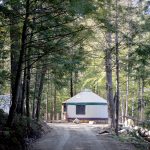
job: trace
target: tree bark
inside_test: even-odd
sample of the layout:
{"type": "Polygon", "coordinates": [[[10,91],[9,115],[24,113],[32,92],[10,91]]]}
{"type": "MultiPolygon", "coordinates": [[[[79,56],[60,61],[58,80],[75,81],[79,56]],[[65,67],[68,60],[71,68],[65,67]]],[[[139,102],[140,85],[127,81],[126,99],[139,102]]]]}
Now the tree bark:
{"type": "MultiPolygon", "coordinates": [[[[27,73],[26,82],[26,116],[29,117],[30,117],[30,84],[31,72],[30,74],[31,68],[30,63],[30,59],[31,49],[32,51],[31,47],[27,49],[26,50],[26,58],[28,59],[25,59],[26,67],[25,69],[27,73]]],[[[31,30],[31,34],[29,40],[29,42],[31,42],[33,37],[33,27],[31,30]]],[[[33,23],[35,23],[34,19],[33,18],[33,23]]]]}
{"type": "Polygon", "coordinates": [[[116,10],[115,26],[116,27],[115,38],[115,48],[116,62],[116,126],[115,131],[117,136],[118,134],[118,130],[119,116],[119,100],[120,96],[119,91],[120,93],[119,88],[119,53],[118,38],[118,0],[116,0],[115,4],[116,10]]]}
{"type": "Polygon", "coordinates": [[[23,90],[22,92],[23,87],[22,83],[20,83],[19,88],[18,96],[17,105],[16,112],[17,114],[21,114],[21,109],[22,105],[21,107],[23,99],[22,94],[23,90]]]}
{"type": "MultiPolygon", "coordinates": [[[[133,41],[129,40],[129,37],[127,41],[128,46],[127,55],[127,68],[126,83],[126,101],[125,112],[125,116],[128,116],[128,106],[129,92],[129,70],[130,72],[129,67],[129,53],[131,49],[130,45],[131,47],[131,42],[133,41]]],[[[130,14],[131,16],[131,11],[132,1],[130,0],[128,0],[128,15],[127,13],[128,17],[127,15],[128,27],[128,31],[129,29],[128,36],[130,36],[131,38],[132,34],[132,29],[130,21],[131,23],[131,18],[130,14]]]]}
{"type": "MultiPolygon", "coordinates": [[[[18,66],[18,61],[20,49],[21,48],[20,37],[21,36],[20,29],[19,25],[18,25],[20,20],[18,16],[14,13],[12,13],[9,15],[10,25],[10,32],[11,48],[11,94],[13,99],[15,93],[15,89],[16,91],[15,86],[16,78],[18,66]]],[[[22,87],[21,83],[19,86],[20,86],[18,94],[19,94],[18,98],[20,98],[16,101],[18,101],[17,108],[16,107],[16,112],[19,114],[21,110],[21,107],[22,95],[19,95],[23,92],[22,91],[21,85],[22,87]]],[[[14,5],[11,6],[13,10],[19,9],[18,8],[18,6],[14,5]]]]}
{"type": "Polygon", "coordinates": [[[39,72],[38,74],[38,68],[36,71],[35,80],[34,93],[33,101],[32,108],[32,118],[34,119],[35,118],[35,114],[36,104],[35,105],[36,101],[36,99],[37,95],[36,97],[38,90],[38,85],[37,84],[39,76],[38,77],[39,72]]]}
{"type": "Polygon", "coordinates": [[[138,94],[137,92],[138,96],[138,119],[140,120],[141,106],[141,79],[138,79],[138,94]]]}
{"type": "Polygon", "coordinates": [[[44,80],[46,72],[47,69],[44,67],[43,66],[41,74],[39,87],[38,91],[37,104],[36,113],[36,117],[37,121],[39,121],[40,115],[40,111],[41,101],[43,88],[44,80]]]}
{"type": "Polygon", "coordinates": [[[26,91],[25,93],[26,87],[26,68],[24,71],[23,83],[22,88],[22,95],[21,108],[21,113],[20,111],[22,117],[24,114],[24,107],[25,95],[26,91]]]}
{"type": "MultiPolygon", "coordinates": [[[[125,116],[129,117],[128,116],[128,103],[129,89],[129,74],[127,71],[126,84],[126,104],[125,109],[126,107],[125,112],[125,116]]],[[[126,70],[128,71],[128,69],[126,70]]],[[[128,68],[128,67],[127,66],[127,68],[128,68]]]]}
{"type": "Polygon", "coordinates": [[[50,86],[51,84],[50,89],[51,92],[50,97],[51,95],[50,106],[51,106],[50,109],[51,116],[50,117],[51,122],[53,119],[53,84],[51,80],[50,86]]]}
{"type": "Polygon", "coordinates": [[[134,98],[132,98],[132,117],[134,117],[134,98]]]}
{"type": "Polygon", "coordinates": [[[111,40],[111,33],[108,33],[107,36],[108,43],[108,47],[105,50],[105,63],[106,79],[106,90],[107,94],[108,106],[108,110],[109,118],[108,122],[113,130],[115,127],[115,122],[114,109],[115,111],[114,107],[113,94],[113,90],[112,75],[112,59],[111,44],[110,46],[111,40]]]}
{"type": "Polygon", "coordinates": [[[48,123],[49,119],[50,119],[48,114],[49,112],[48,107],[49,109],[48,105],[49,107],[49,98],[50,84],[50,78],[49,69],[48,72],[48,79],[47,90],[47,94],[46,107],[46,119],[48,123]]]}
{"type": "Polygon", "coordinates": [[[140,120],[143,121],[144,119],[144,85],[145,87],[144,79],[142,77],[142,81],[141,94],[141,111],[140,120]]]}
{"type": "Polygon", "coordinates": [[[78,71],[75,71],[74,76],[74,81],[75,79],[74,84],[74,92],[73,92],[75,96],[77,93],[77,88],[78,76],[78,71]]]}
{"type": "MultiPolygon", "coordinates": [[[[19,24],[19,18],[13,14],[11,14],[9,18],[10,20],[10,32],[11,48],[11,87],[12,99],[13,99],[15,92],[15,85],[18,66],[18,62],[19,54],[21,46],[20,39],[21,34],[20,32],[20,28],[18,24],[19,24]]],[[[13,6],[13,9],[15,9],[17,8],[13,6]]]]}
{"type": "Polygon", "coordinates": [[[125,104],[125,100],[123,96],[123,92],[122,94],[120,89],[120,95],[122,95],[122,97],[120,97],[120,99],[121,105],[120,103],[121,107],[120,105],[121,111],[121,122],[124,123],[125,119],[125,107],[126,109],[125,104]]]}
{"type": "Polygon", "coordinates": [[[70,77],[70,95],[72,98],[74,94],[73,93],[73,72],[71,72],[70,77]]]}
{"type": "Polygon", "coordinates": [[[53,111],[54,116],[54,120],[56,120],[56,103],[57,99],[56,95],[57,97],[56,93],[57,95],[56,87],[54,87],[54,102],[53,109],[54,113],[53,111]]]}
{"type": "MultiPolygon", "coordinates": [[[[106,89],[108,104],[108,122],[111,128],[114,129],[115,129],[115,107],[113,99],[113,89],[112,72],[112,53],[111,49],[112,37],[111,32],[109,32],[109,29],[106,33],[106,39],[107,45],[104,52],[105,54],[105,64],[106,80],[106,89]]],[[[111,3],[107,2],[106,7],[109,10],[111,10],[111,3]]],[[[108,11],[110,12],[107,14],[107,19],[111,21],[111,13],[109,13],[112,11],[108,11]]]]}
{"type": "Polygon", "coordinates": [[[18,66],[16,76],[15,83],[15,87],[14,85],[15,89],[13,94],[15,95],[12,98],[12,102],[9,113],[7,121],[7,126],[11,126],[13,122],[16,112],[17,102],[19,91],[19,87],[21,79],[22,72],[23,58],[25,52],[26,46],[25,47],[26,40],[27,28],[29,13],[29,0],[27,0],[26,3],[26,10],[25,19],[23,25],[22,33],[21,48],[19,56],[18,66]]]}
{"type": "Polygon", "coordinates": [[[30,105],[29,101],[30,97],[29,99],[30,93],[30,74],[31,76],[30,71],[30,62],[29,61],[30,57],[29,54],[30,56],[29,51],[28,49],[28,56],[27,54],[28,57],[27,66],[26,70],[27,68],[27,74],[26,87],[26,116],[29,117],[30,117],[30,105]]]}

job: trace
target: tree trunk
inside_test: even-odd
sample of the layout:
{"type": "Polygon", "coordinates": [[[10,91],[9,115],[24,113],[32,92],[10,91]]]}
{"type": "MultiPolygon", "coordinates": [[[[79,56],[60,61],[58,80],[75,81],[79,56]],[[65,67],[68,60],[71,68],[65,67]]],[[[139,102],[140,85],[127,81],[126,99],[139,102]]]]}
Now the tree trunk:
{"type": "Polygon", "coordinates": [[[26,87],[26,68],[24,71],[23,83],[22,88],[22,95],[21,108],[21,113],[20,111],[21,115],[22,117],[24,113],[24,107],[25,95],[26,91],[25,93],[26,87]]]}
{"type": "MultiPolygon", "coordinates": [[[[18,74],[16,74],[18,67],[18,61],[20,49],[21,48],[20,45],[21,45],[20,40],[21,33],[20,32],[19,21],[20,21],[18,16],[16,16],[13,12],[10,16],[9,14],[10,26],[10,32],[11,48],[11,94],[13,99],[15,92],[15,85],[16,75],[18,74]]],[[[20,86],[19,90],[19,94],[18,98],[20,99],[17,100],[18,102],[16,110],[17,113],[19,114],[21,110],[21,107],[22,95],[19,95],[22,93],[21,89],[22,89],[20,86]]],[[[19,8],[16,6],[11,6],[14,10],[19,8]]],[[[21,86],[21,85],[22,84],[18,85],[21,86]]]]}
{"type": "Polygon", "coordinates": [[[134,98],[132,98],[132,117],[134,117],[134,98]]]}
{"type": "Polygon", "coordinates": [[[70,78],[70,95],[72,98],[74,94],[73,93],[73,73],[71,71],[70,78]]]}
{"type": "MultiPolygon", "coordinates": [[[[47,88],[47,92],[46,105],[46,112],[45,116],[46,118],[45,119],[47,123],[49,121],[48,110],[48,106],[49,94],[48,95],[49,91],[49,88],[47,88]]],[[[48,84],[49,84],[49,83],[48,82],[48,84]]]]}
{"type": "Polygon", "coordinates": [[[74,76],[74,81],[75,79],[74,84],[74,92],[73,92],[75,96],[77,93],[77,88],[78,76],[78,71],[75,71],[74,76]]]}
{"type": "Polygon", "coordinates": [[[19,112],[22,116],[23,114],[24,109],[23,111],[24,107],[24,102],[26,98],[26,89],[27,75],[27,71],[26,66],[27,68],[27,63],[25,61],[27,58],[26,54],[26,50],[25,48],[25,53],[23,59],[25,60],[22,60],[26,63],[24,63],[24,67],[23,71],[24,69],[24,74],[22,78],[23,78],[23,82],[22,80],[23,83],[20,84],[22,84],[22,88],[20,88],[18,89],[23,92],[21,92],[21,97],[19,93],[18,99],[17,110],[18,108],[19,107],[20,107],[20,111],[19,109],[17,113],[19,114],[19,112]],[[20,105],[22,106],[19,106],[20,105]]]}
{"type": "MultiPolygon", "coordinates": [[[[28,59],[25,59],[26,66],[25,70],[27,70],[26,73],[27,71],[26,85],[26,116],[29,117],[30,117],[30,84],[31,72],[30,74],[31,68],[30,63],[30,59],[31,49],[32,51],[31,47],[27,49],[26,52],[26,58],[28,59]]],[[[33,27],[31,30],[31,34],[29,40],[29,42],[31,42],[33,37],[33,27]]],[[[34,20],[33,18],[33,22],[34,24],[34,20]]]]}
{"type": "MultiPolygon", "coordinates": [[[[36,71],[35,80],[34,93],[33,101],[32,108],[32,116],[33,120],[35,117],[35,113],[36,105],[35,104],[37,100],[36,99],[38,91],[38,87],[39,75],[38,77],[39,73],[38,68],[36,71]]],[[[38,66],[38,65],[37,64],[37,66],[38,66]]]]}
{"type": "Polygon", "coordinates": [[[51,92],[50,97],[51,95],[50,106],[51,106],[50,111],[51,116],[50,117],[51,122],[53,119],[53,84],[51,80],[50,86],[51,84],[50,90],[51,92]]]}
{"type": "MultiPolygon", "coordinates": [[[[127,55],[127,68],[126,83],[126,101],[125,112],[125,116],[128,116],[128,106],[129,92],[129,70],[130,72],[129,67],[129,53],[131,50],[131,46],[130,48],[131,44],[132,41],[128,38],[127,42],[128,46],[127,55]]],[[[132,34],[132,29],[130,21],[131,23],[131,18],[130,14],[131,16],[132,1],[130,0],[128,0],[128,12],[127,16],[128,14],[127,18],[128,24],[128,28],[129,32],[128,30],[128,36],[130,36],[131,38],[132,34]]]]}
{"type": "Polygon", "coordinates": [[[143,121],[144,119],[144,88],[145,82],[144,84],[144,79],[142,77],[142,81],[141,94],[141,115],[140,120],[143,121]]]}
{"type": "MultiPolygon", "coordinates": [[[[107,94],[108,106],[108,122],[111,128],[114,129],[115,129],[115,107],[113,99],[113,89],[112,72],[112,53],[111,49],[112,37],[111,32],[110,34],[109,29],[106,34],[106,38],[107,46],[104,52],[105,52],[105,63],[106,79],[106,90],[107,94]]],[[[111,3],[107,2],[106,4],[106,8],[109,10],[111,10],[111,3]]],[[[108,11],[110,12],[107,14],[107,19],[111,21],[111,13],[109,13],[112,11],[108,11]]]]}
{"type": "MultiPolygon", "coordinates": [[[[126,104],[125,109],[126,107],[125,112],[125,116],[128,117],[128,103],[129,89],[129,73],[127,72],[126,86],[126,104]]],[[[127,68],[128,68],[128,67],[127,66],[127,68]]],[[[127,70],[128,72],[128,69],[127,70]]]]}
{"type": "Polygon", "coordinates": [[[111,40],[111,34],[109,34],[111,33],[107,34],[108,46],[109,47],[105,49],[105,63],[106,79],[106,90],[107,94],[108,106],[108,110],[109,118],[108,122],[113,130],[115,127],[115,123],[114,108],[113,94],[113,90],[112,75],[112,61],[111,44],[110,46],[111,40]]]}
{"type": "Polygon", "coordinates": [[[45,76],[46,72],[47,69],[44,67],[43,66],[41,74],[39,87],[37,101],[36,115],[37,122],[38,121],[39,121],[40,114],[40,110],[42,95],[44,81],[45,76]]]}
{"type": "Polygon", "coordinates": [[[13,122],[15,115],[17,105],[17,101],[19,92],[19,87],[21,79],[22,71],[23,59],[26,47],[25,46],[26,40],[27,28],[29,13],[29,0],[27,0],[26,3],[26,12],[25,19],[23,24],[22,37],[21,44],[21,48],[19,56],[18,66],[16,76],[14,89],[15,89],[13,94],[14,96],[12,98],[12,102],[9,113],[7,121],[7,126],[11,126],[13,122]]]}
{"type": "Polygon", "coordinates": [[[57,99],[56,95],[57,97],[56,93],[57,95],[56,87],[54,87],[54,102],[53,109],[54,113],[53,111],[54,116],[54,120],[56,120],[56,103],[57,99]]]}
{"type": "Polygon", "coordinates": [[[48,80],[47,91],[47,95],[46,108],[46,118],[47,122],[48,122],[50,118],[49,117],[48,113],[50,112],[48,110],[49,106],[48,108],[49,104],[49,98],[50,84],[50,78],[49,69],[48,71],[48,80]]]}
{"type": "MultiPolygon", "coordinates": [[[[26,70],[27,68],[27,74],[26,87],[26,116],[29,117],[30,117],[30,106],[29,102],[30,88],[30,74],[31,76],[30,71],[30,64],[29,59],[30,59],[29,55],[26,56],[28,56],[27,66],[26,70]]],[[[28,53],[29,54],[29,50],[28,53]]]]}
{"type": "Polygon", "coordinates": [[[20,83],[19,88],[18,96],[17,105],[16,112],[17,114],[21,114],[21,108],[22,106],[21,107],[23,99],[22,94],[23,91],[22,90],[23,86],[22,88],[22,83],[20,83]]]}
{"type": "Polygon", "coordinates": [[[16,16],[12,14],[10,17],[10,32],[11,48],[11,87],[12,99],[13,99],[15,92],[16,73],[18,68],[18,62],[20,47],[20,37],[21,33],[19,32],[20,30],[20,28],[18,24],[19,22],[18,17],[16,17],[16,16]]]}
{"type": "Polygon", "coordinates": [[[125,119],[125,107],[126,109],[125,104],[125,100],[123,96],[123,92],[122,94],[120,89],[120,95],[122,95],[122,97],[120,97],[121,107],[120,105],[121,111],[121,122],[124,123],[125,119]]]}
{"type": "Polygon", "coordinates": [[[141,106],[141,79],[138,79],[138,119],[140,120],[141,106]]]}
{"type": "Polygon", "coordinates": [[[118,0],[116,0],[115,4],[116,10],[115,26],[116,27],[115,38],[115,48],[116,62],[116,126],[115,131],[117,136],[118,134],[118,130],[119,116],[119,96],[120,98],[119,94],[120,96],[119,91],[120,93],[119,88],[119,54],[118,39],[118,0]]]}

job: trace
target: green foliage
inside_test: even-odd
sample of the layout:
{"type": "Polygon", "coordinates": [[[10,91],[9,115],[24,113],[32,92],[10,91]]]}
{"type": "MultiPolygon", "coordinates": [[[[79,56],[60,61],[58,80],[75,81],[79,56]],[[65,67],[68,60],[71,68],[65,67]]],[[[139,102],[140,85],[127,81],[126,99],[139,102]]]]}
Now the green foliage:
{"type": "Polygon", "coordinates": [[[3,86],[5,82],[9,79],[9,72],[5,70],[0,70],[0,85],[2,85],[3,86]]]}
{"type": "Polygon", "coordinates": [[[147,120],[142,123],[142,127],[146,128],[146,129],[150,130],[150,120],[147,120]]]}
{"type": "Polygon", "coordinates": [[[71,13],[73,14],[77,14],[81,16],[87,15],[88,14],[94,12],[94,10],[97,8],[93,5],[94,1],[92,0],[75,0],[77,1],[73,0],[70,0],[70,7],[69,8],[71,13]]]}
{"type": "MultiPolygon", "coordinates": [[[[149,100],[146,104],[145,113],[145,118],[148,120],[150,120],[150,105],[149,100]]],[[[150,129],[150,126],[149,127],[150,129]]]]}

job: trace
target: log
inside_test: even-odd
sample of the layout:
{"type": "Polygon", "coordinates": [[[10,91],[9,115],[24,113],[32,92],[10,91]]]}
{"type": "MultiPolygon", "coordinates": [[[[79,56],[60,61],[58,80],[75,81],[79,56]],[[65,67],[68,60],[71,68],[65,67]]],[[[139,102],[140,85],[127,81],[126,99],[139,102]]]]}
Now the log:
{"type": "Polygon", "coordinates": [[[107,134],[111,132],[104,130],[106,131],[99,132],[98,134],[107,134]]]}
{"type": "Polygon", "coordinates": [[[146,129],[140,128],[138,131],[139,135],[147,141],[150,142],[150,131],[149,131],[146,129]]]}
{"type": "Polygon", "coordinates": [[[125,129],[123,129],[119,131],[119,133],[123,133],[127,134],[129,132],[125,129]]]}
{"type": "Polygon", "coordinates": [[[149,142],[150,142],[150,137],[145,137],[144,139],[149,142]]]}

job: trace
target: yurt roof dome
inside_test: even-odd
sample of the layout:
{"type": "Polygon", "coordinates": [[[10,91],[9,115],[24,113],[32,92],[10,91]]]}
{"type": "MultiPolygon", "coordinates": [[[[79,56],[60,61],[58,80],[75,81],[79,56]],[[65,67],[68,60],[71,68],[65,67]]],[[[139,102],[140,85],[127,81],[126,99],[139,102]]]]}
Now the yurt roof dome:
{"type": "Polygon", "coordinates": [[[64,102],[65,103],[69,104],[70,103],[100,103],[107,104],[107,100],[106,100],[103,98],[94,93],[89,89],[85,89],[79,93],[71,98],[64,102]]]}

